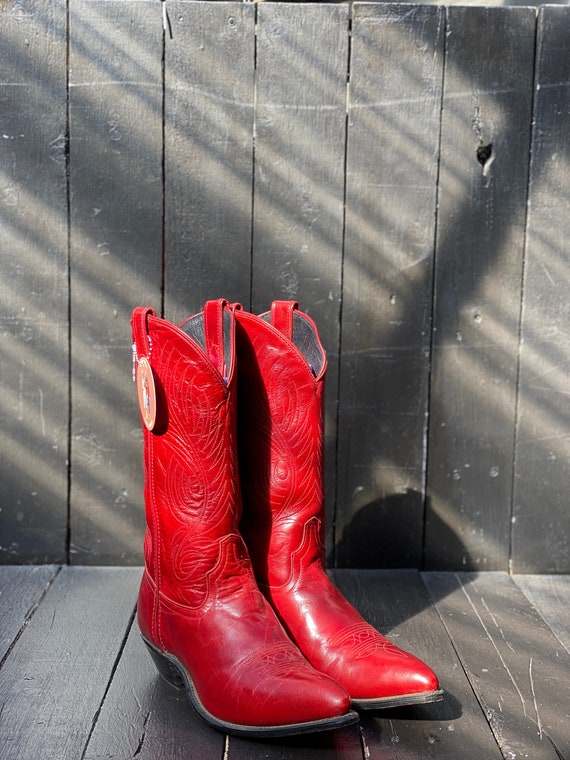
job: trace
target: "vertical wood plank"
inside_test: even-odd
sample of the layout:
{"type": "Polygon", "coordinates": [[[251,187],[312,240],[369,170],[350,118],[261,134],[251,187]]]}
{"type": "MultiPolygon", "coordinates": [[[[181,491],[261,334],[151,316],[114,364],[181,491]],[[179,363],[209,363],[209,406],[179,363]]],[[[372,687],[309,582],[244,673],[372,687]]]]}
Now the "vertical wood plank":
{"type": "Polygon", "coordinates": [[[549,573],[570,573],[570,513],[568,509],[568,483],[570,476],[570,414],[568,404],[570,389],[570,337],[567,326],[570,316],[570,264],[568,258],[570,231],[568,175],[570,168],[570,9],[566,7],[545,7],[540,10],[539,21],[534,128],[533,132],[524,292],[514,498],[513,502],[512,559],[514,572],[549,573]]]}
{"type": "Polygon", "coordinates": [[[79,568],[65,567],[61,571],[2,667],[2,696],[3,708],[0,714],[0,757],[22,760],[36,760],[40,757],[63,760],[76,760],[80,758],[94,719],[101,704],[115,661],[118,656],[132,617],[140,575],[140,568],[79,568]]]}
{"type": "Polygon", "coordinates": [[[72,422],[71,503],[71,560],[78,563],[137,563],[141,564],[144,514],[142,507],[142,437],[131,374],[130,314],[134,305],[160,305],[162,258],[162,18],[160,4],[147,0],[78,0],[70,6],[70,82],[71,284],[72,422]]]}
{"type": "Polygon", "coordinates": [[[267,311],[273,299],[299,300],[302,309],[316,321],[328,358],[326,398],[326,449],[327,537],[329,541],[333,515],[338,363],[339,323],[343,230],[344,169],[346,118],[346,83],[348,60],[348,5],[314,5],[265,3],[258,6],[255,133],[255,178],[252,288],[252,305],[256,312],[267,311]]]}
{"type": "Polygon", "coordinates": [[[2,272],[2,296],[0,300],[0,375],[2,387],[0,406],[0,493],[0,561],[41,563],[65,561],[67,525],[68,352],[68,288],[66,148],[66,3],[62,0],[4,3],[0,11],[0,265],[2,272]]]}
{"type": "Polygon", "coordinates": [[[443,65],[443,8],[355,3],[352,31],[346,202],[346,230],[343,291],[337,516],[337,565],[363,567],[420,566],[422,552],[427,408],[438,148],[443,65]]]}
{"type": "Polygon", "coordinates": [[[535,10],[527,8],[448,8],[447,41],[442,121],[430,411],[426,562],[427,568],[506,569],[508,559],[520,304],[534,62],[535,10]]]}
{"type": "Polygon", "coordinates": [[[165,316],[178,322],[201,309],[205,300],[223,297],[249,305],[250,296],[252,175],[253,169],[254,32],[255,7],[249,4],[200,2],[177,0],[167,4],[172,27],[172,39],[166,38],[165,149],[166,182],[165,275],[165,316]]]}
{"type": "Polygon", "coordinates": [[[443,621],[456,648],[459,658],[505,757],[531,757],[537,760],[558,760],[567,756],[570,751],[570,736],[568,729],[570,718],[570,657],[548,627],[506,573],[425,573],[424,578],[443,621]]]}

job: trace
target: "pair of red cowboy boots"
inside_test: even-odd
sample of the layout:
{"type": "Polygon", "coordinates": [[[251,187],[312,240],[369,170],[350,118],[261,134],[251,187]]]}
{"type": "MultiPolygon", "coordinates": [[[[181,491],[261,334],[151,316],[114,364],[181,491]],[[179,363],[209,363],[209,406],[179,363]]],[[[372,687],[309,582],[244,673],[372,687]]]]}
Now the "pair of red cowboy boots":
{"type": "Polygon", "coordinates": [[[358,721],[356,710],[431,702],[442,698],[436,676],[423,662],[393,645],[360,617],[328,579],[323,556],[323,385],[327,361],[313,321],[293,302],[275,301],[268,313],[256,317],[222,299],[206,303],[203,311],[177,326],[157,316],[151,308],[136,308],[131,316],[136,377],[143,424],[146,516],[145,570],[139,594],[138,621],[142,635],[162,676],[173,685],[185,689],[195,709],[216,729],[244,736],[282,736],[336,728],[358,721]]]}

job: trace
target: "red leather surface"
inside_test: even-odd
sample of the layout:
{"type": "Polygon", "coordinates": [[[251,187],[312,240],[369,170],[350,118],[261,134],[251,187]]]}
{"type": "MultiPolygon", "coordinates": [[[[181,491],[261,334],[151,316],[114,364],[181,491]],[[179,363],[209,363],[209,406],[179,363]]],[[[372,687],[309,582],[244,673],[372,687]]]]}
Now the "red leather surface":
{"type": "Polygon", "coordinates": [[[145,572],[139,596],[138,619],[142,634],[157,648],[175,656],[186,668],[206,709],[219,719],[238,724],[258,726],[282,725],[344,715],[349,709],[349,697],[340,685],[314,670],[294,646],[256,585],[249,556],[238,528],[241,506],[236,448],[236,382],[233,356],[230,362],[228,382],[224,383],[219,365],[224,354],[221,310],[228,308],[222,301],[206,306],[205,349],[177,327],[157,317],[152,310],[135,309],[132,320],[137,356],[148,356],[157,389],[157,424],[151,432],[143,428],[147,533],[145,539],[145,572]]]}
{"type": "Polygon", "coordinates": [[[398,648],[366,622],[331,583],[325,571],[323,536],[323,401],[325,362],[316,378],[303,355],[291,341],[291,319],[287,318],[296,308],[287,301],[285,305],[273,304],[270,314],[277,327],[260,318],[242,311],[236,312],[240,387],[240,439],[244,510],[241,527],[261,587],[294,641],[314,666],[343,684],[353,700],[377,699],[434,691],[439,687],[435,674],[420,660],[398,648]]]}

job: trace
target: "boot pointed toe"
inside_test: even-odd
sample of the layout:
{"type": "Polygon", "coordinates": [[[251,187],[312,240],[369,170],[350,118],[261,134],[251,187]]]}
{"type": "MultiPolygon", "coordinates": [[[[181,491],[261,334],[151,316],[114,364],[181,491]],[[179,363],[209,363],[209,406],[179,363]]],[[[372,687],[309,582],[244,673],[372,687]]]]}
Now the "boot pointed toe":
{"type": "Polygon", "coordinates": [[[387,663],[382,661],[374,663],[364,663],[359,681],[355,680],[353,684],[346,684],[352,695],[352,704],[355,709],[376,709],[426,703],[438,701],[443,697],[443,692],[440,688],[437,677],[422,661],[410,655],[402,663],[387,663]]]}

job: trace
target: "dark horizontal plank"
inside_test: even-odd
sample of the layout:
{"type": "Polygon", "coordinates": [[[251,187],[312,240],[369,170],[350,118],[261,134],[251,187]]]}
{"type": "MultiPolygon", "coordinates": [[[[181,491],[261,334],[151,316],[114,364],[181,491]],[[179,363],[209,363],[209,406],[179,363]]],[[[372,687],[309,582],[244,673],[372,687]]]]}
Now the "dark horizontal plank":
{"type": "Polygon", "coordinates": [[[139,568],[66,568],[61,571],[3,665],[0,692],[3,707],[0,713],[0,757],[10,760],[79,760],[94,719],[100,706],[132,616],[140,574],[139,568]]]}
{"type": "Polygon", "coordinates": [[[224,750],[224,736],[207,725],[193,710],[184,693],[174,689],[161,680],[148,654],[135,624],[132,628],[85,752],[83,760],[135,757],[139,760],[179,760],[191,758],[221,758],[224,750]]]}
{"type": "Polygon", "coordinates": [[[40,566],[0,566],[0,663],[29,620],[58,571],[58,567],[51,565],[40,566]]]}
{"type": "Polygon", "coordinates": [[[208,757],[229,760],[423,760],[427,758],[473,760],[524,757],[553,760],[570,756],[568,731],[570,655],[559,642],[568,635],[569,577],[517,577],[515,581],[502,573],[475,574],[425,573],[409,570],[336,570],[334,574],[338,586],[366,618],[398,645],[416,654],[435,668],[445,692],[445,700],[436,704],[361,714],[361,725],[325,734],[266,742],[231,739],[210,728],[193,710],[184,695],[161,682],[131,620],[140,573],[138,568],[63,568],[55,578],[57,567],[0,567],[0,595],[4,624],[11,616],[17,637],[3,663],[0,684],[0,757],[10,760],[79,760],[107,760],[117,758],[148,760],[201,760],[208,757]]]}
{"type": "Polygon", "coordinates": [[[334,577],[342,591],[367,620],[396,644],[424,660],[435,670],[445,691],[444,701],[435,704],[361,714],[361,724],[366,757],[396,760],[418,760],[434,756],[451,760],[473,760],[501,758],[501,754],[494,740],[455,652],[454,646],[444,628],[419,573],[413,570],[385,571],[372,570],[364,571],[337,570],[334,577]]]}
{"type": "Polygon", "coordinates": [[[438,610],[453,642],[462,664],[505,757],[531,757],[535,760],[559,760],[570,755],[570,657],[547,625],[506,573],[462,574],[429,573],[424,576],[438,610]]]}
{"type": "Polygon", "coordinates": [[[359,726],[357,725],[334,731],[265,742],[248,741],[228,736],[227,754],[223,760],[363,760],[363,748],[359,726]]]}
{"type": "Polygon", "coordinates": [[[516,584],[523,592],[567,650],[570,653],[570,576],[552,575],[515,575],[513,578],[516,584]]]}

